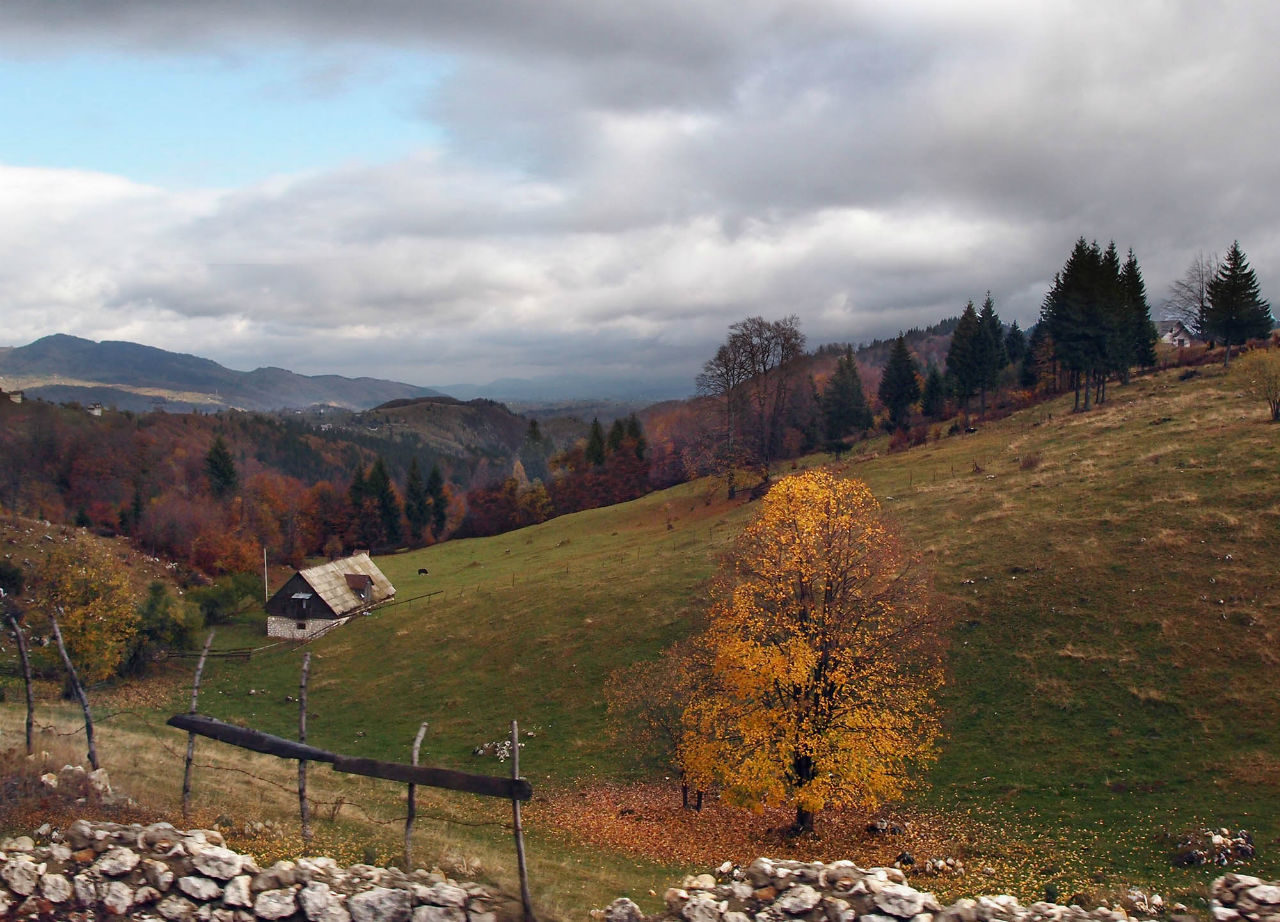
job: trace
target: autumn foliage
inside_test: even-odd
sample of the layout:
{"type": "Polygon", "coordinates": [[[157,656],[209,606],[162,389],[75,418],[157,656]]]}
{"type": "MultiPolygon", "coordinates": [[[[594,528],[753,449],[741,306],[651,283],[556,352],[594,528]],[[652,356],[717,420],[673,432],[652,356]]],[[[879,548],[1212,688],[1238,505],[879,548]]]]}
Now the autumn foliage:
{"type": "MultiPolygon", "coordinates": [[[[121,665],[139,628],[138,595],[129,581],[128,572],[112,554],[98,543],[83,537],[77,537],[51,549],[37,572],[28,593],[31,613],[36,615],[35,628],[43,633],[51,615],[57,617],[70,656],[83,681],[93,683],[112,677],[121,665]]],[[[46,646],[39,651],[50,663],[56,654],[46,646]]]]}
{"type": "Polygon", "coordinates": [[[901,544],[865,483],[815,471],[781,479],[765,497],[757,517],[747,526],[720,572],[704,641],[711,655],[711,679],[687,705],[681,758],[689,778],[699,785],[722,784],[726,799],[747,806],[794,805],[797,832],[811,831],[815,812],[829,805],[874,804],[896,797],[908,786],[912,770],[931,760],[940,730],[933,695],[941,683],[938,637],[921,568],[901,544]]]}

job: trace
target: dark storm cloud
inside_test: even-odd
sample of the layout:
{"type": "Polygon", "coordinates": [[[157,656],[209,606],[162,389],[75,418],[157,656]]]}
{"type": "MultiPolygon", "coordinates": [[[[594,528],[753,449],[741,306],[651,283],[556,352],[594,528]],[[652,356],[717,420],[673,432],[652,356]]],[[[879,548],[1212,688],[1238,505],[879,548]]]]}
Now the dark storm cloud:
{"type": "Polygon", "coordinates": [[[400,345],[388,363],[416,382],[481,378],[493,366],[521,375],[563,365],[689,368],[742,316],[798,313],[812,343],[871,338],[953,314],[991,290],[1005,319],[1032,321],[1047,284],[1079,234],[1136,249],[1154,302],[1198,250],[1220,251],[1239,237],[1268,291],[1280,282],[1280,234],[1275,228],[1280,132],[1272,90],[1280,81],[1274,53],[1280,11],[1254,4],[1103,3],[874,4],[773,2],[612,4],[577,2],[172,3],[12,1],[0,6],[0,42],[27,56],[89,48],[133,54],[241,54],[285,42],[316,50],[314,66],[297,79],[318,94],[351,79],[385,47],[434,57],[445,75],[421,94],[418,113],[442,130],[439,145],[398,161],[274,179],[235,190],[162,191],[95,174],[10,169],[1,175],[0,262],[19,330],[33,330],[50,305],[80,332],[170,330],[175,339],[219,330],[220,359],[289,344],[298,370],[370,371],[332,342],[379,341],[400,345]],[[55,187],[63,207],[43,207],[55,187]]]}

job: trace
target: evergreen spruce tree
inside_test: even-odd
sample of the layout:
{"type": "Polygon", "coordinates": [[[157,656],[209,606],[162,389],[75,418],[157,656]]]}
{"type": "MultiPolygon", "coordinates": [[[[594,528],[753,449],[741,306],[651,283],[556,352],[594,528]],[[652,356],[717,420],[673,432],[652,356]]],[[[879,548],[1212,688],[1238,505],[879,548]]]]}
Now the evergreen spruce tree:
{"type": "Polygon", "coordinates": [[[1034,390],[1040,382],[1042,375],[1047,378],[1050,370],[1042,365],[1041,359],[1050,351],[1045,325],[1041,323],[1034,324],[1027,339],[1026,349],[1018,382],[1023,389],[1034,390]]]}
{"type": "Polygon", "coordinates": [[[378,528],[376,532],[379,542],[372,542],[394,545],[400,541],[402,509],[383,459],[379,456],[372,465],[366,481],[367,496],[375,503],[378,528]]]}
{"type": "Polygon", "coordinates": [[[977,341],[981,331],[979,319],[973,301],[968,301],[953,333],[946,359],[947,374],[951,378],[954,394],[960,401],[962,410],[968,414],[968,401],[978,390],[981,378],[978,363],[977,341]]]}
{"type": "Polygon", "coordinates": [[[358,465],[348,490],[348,499],[354,515],[358,515],[368,494],[364,468],[358,465]]]}
{"type": "Polygon", "coordinates": [[[438,466],[434,463],[426,481],[426,491],[430,501],[431,525],[434,537],[439,539],[444,529],[447,519],[447,499],[444,488],[444,481],[438,466]]]}
{"type": "Polygon", "coordinates": [[[625,425],[621,419],[615,419],[609,431],[606,441],[607,453],[613,454],[620,450],[626,437],[625,425]]]}
{"type": "Polygon", "coordinates": [[[215,439],[205,459],[205,472],[212,495],[218,499],[223,499],[234,493],[238,485],[238,475],[234,460],[223,438],[219,435],[215,439]]]}
{"type": "Polygon", "coordinates": [[[1156,329],[1151,320],[1143,277],[1131,247],[1121,271],[1120,280],[1124,310],[1124,365],[1121,370],[1121,382],[1127,384],[1130,366],[1152,367],[1156,362],[1155,344],[1157,340],[1156,329]]]}
{"type": "Polygon", "coordinates": [[[889,412],[889,426],[894,429],[905,428],[909,422],[911,406],[921,397],[916,365],[906,345],[904,336],[900,333],[892,347],[883,373],[878,392],[879,398],[889,412]]]}
{"type": "Polygon", "coordinates": [[[1118,375],[1122,382],[1128,380],[1128,370],[1136,361],[1136,349],[1130,333],[1130,321],[1122,277],[1123,269],[1113,240],[1103,253],[1100,268],[1098,296],[1104,331],[1103,356],[1096,374],[1094,384],[1099,404],[1104,401],[1106,380],[1112,374],[1118,375]]]}
{"type": "Polygon", "coordinates": [[[416,456],[411,461],[406,480],[404,510],[411,533],[410,537],[412,542],[420,541],[431,516],[431,504],[416,456]]]}
{"type": "Polygon", "coordinates": [[[604,431],[597,417],[592,420],[584,454],[585,460],[593,466],[604,465],[606,445],[604,431]]]}
{"type": "Polygon", "coordinates": [[[1209,284],[1205,326],[1210,335],[1222,340],[1226,348],[1224,365],[1229,364],[1232,346],[1241,344],[1252,338],[1261,338],[1269,335],[1273,325],[1269,302],[1262,299],[1257,279],[1237,241],[1234,241],[1221,264],[1217,274],[1209,284]]]}
{"type": "Polygon", "coordinates": [[[980,395],[980,413],[985,416],[987,392],[995,389],[998,383],[1000,371],[1008,364],[1008,358],[1004,348],[1003,326],[994,309],[994,303],[988,291],[978,318],[978,327],[974,342],[974,361],[977,377],[977,384],[980,395]]]}
{"type": "Polygon", "coordinates": [[[1006,354],[1010,363],[1016,365],[1023,361],[1027,353],[1027,341],[1026,336],[1015,319],[1007,331],[1004,340],[1006,354]]]}
{"type": "Polygon", "coordinates": [[[647,441],[644,435],[642,425],[634,412],[628,416],[626,423],[626,437],[634,443],[636,458],[643,461],[647,450],[647,441]]]}
{"type": "Polygon", "coordinates": [[[838,360],[836,368],[823,393],[820,402],[826,437],[829,441],[837,441],[849,435],[863,432],[872,426],[873,418],[864,393],[856,363],[851,347],[847,347],[845,354],[838,360]]]}
{"type": "Polygon", "coordinates": [[[1041,324],[1054,349],[1054,359],[1068,374],[1075,393],[1074,409],[1089,409],[1093,382],[1105,369],[1107,333],[1103,307],[1106,291],[1102,252],[1096,243],[1090,244],[1081,236],[1046,297],[1041,314],[1041,324]],[[1080,400],[1082,388],[1084,396],[1083,408],[1080,400]]]}
{"type": "Polygon", "coordinates": [[[921,398],[921,410],[922,414],[935,420],[941,418],[946,406],[946,389],[944,377],[936,364],[930,362],[921,398]]]}

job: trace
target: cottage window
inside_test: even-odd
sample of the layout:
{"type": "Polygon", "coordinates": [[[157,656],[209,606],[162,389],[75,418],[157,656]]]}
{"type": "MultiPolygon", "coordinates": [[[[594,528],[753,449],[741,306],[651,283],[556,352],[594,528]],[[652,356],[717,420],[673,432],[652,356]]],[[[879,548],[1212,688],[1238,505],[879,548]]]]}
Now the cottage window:
{"type": "Polygon", "coordinates": [[[307,626],[306,621],[296,621],[295,624],[297,630],[306,630],[307,626]]]}

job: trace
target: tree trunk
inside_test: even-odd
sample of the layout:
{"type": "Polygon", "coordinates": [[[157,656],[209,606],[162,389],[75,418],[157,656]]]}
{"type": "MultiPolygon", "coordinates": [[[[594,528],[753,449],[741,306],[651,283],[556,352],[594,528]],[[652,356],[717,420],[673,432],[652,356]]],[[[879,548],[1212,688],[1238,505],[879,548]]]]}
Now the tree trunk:
{"type": "MultiPolygon", "coordinates": [[[[794,755],[791,771],[795,789],[800,791],[816,777],[816,766],[812,757],[802,754],[794,755]]],[[[797,804],[795,821],[791,829],[791,835],[796,836],[811,834],[814,827],[814,811],[797,804]]]]}

